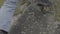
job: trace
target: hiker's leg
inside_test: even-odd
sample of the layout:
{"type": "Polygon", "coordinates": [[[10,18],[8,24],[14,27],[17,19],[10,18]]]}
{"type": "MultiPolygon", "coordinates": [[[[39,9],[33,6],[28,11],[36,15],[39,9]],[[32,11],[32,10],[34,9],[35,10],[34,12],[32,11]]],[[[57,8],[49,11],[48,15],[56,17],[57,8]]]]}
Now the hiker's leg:
{"type": "Polygon", "coordinates": [[[0,10],[0,30],[4,30],[8,32],[10,28],[11,24],[11,20],[16,7],[16,2],[19,0],[6,0],[0,10]]]}

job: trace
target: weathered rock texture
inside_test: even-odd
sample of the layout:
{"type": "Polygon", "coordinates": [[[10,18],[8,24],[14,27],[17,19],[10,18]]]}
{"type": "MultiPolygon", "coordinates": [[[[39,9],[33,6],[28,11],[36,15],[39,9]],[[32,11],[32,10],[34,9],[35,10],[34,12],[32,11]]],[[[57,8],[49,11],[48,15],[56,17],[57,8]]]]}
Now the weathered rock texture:
{"type": "Polygon", "coordinates": [[[21,4],[20,10],[23,11],[22,15],[20,16],[16,22],[14,22],[9,33],[10,34],[54,34],[55,30],[55,13],[52,9],[51,11],[51,2],[47,0],[28,0],[23,4],[21,4]]]}

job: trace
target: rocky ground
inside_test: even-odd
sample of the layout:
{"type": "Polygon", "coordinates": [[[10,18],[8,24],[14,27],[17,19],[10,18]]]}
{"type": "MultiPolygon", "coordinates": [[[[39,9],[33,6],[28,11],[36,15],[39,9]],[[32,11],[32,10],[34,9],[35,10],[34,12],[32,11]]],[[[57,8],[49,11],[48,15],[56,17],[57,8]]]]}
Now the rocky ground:
{"type": "MultiPolygon", "coordinates": [[[[48,23],[48,26],[47,23],[42,23],[40,22],[40,23],[37,23],[35,22],[35,23],[33,23],[32,22],[30,23],[28,22],[30,18],[29,17],[27,21],[29,25],[27,25],[27,23],[26,24],[24,24],[24,26],[22,27],[23,29],[22,29],[22,32],[21,32],[22,34],[27,34],[30,33],[30,34],[37,34],[37,33],[40,34],[41,33],[41,34],[46,34],[46,32],[49,30],[49,28],[47,28],[47,26],[51,28],[49,32],[50,34],[54,34],[54,33],[51,33],[51,32],[55,32],[55,34],[59,34],[60,33],[60,22],[57,22],[60,21],[60,12],[59,12],[60,11],[60,8],[59,7],[60,7],[59,3],[60,4],[59,2],[59,0],[54,0],[55,6],[54,9],[56,11],[56,18],[58,21],[55,22],[53,23],[53,22],[51,22],[52,21],[54,20],[51,18],[51,16],[53,17],[53,15],[48,16],[49,18],[48,18],[48,21],[50,21],[50,22],[48,23]],[[35,31],[36,33],[34,33],[35,31]],[[52,20],[50,21],[50,20],[52,20]],[[53,25],[53,24],[55,24],[53,25]],[[32,25],[30,26],[30,25],[32,25]],[[37,31],[37,30],[39,30],[37,31]],[[29,32],[27,33],[27,32],[29,32]],[[31,33],[31,32],[33,32],[31,33]],[[40,27],[41,26],[41,27],[40,27]],[[33,30],[32,29],[33,29],[33,30]]],[[[17,8],[21,6],[18,4],[16,8],[16,11],[13,17],[13,19],[12,19],[12,25],[15,21],[18,20],[20,17],[22,15],[20,13],[22,13],[22,12],[20,12],[20,8],[17,8]],[[18,12],[17,11],[18,11],[18,12]]],[[[46,18],[42,18],[44,21],[45,22],[45,20],[46,18]]],[[[34,17],[31,17],[31,18],[34,18],[34,17]]],[[[38,19],[36,19],[36,22],[38,19]]],[[[2,0],[1,1],[2,2],[2,0]]],[[[45,15],[46,16],[46,15],[45,15]]],[[[31,21],[31,20],[30,20],[31,21]]],[[[24,22],[25,23],[25,22],[24,22]]],[[[47,34],[48,34],[48,33],[47,34]]]]}

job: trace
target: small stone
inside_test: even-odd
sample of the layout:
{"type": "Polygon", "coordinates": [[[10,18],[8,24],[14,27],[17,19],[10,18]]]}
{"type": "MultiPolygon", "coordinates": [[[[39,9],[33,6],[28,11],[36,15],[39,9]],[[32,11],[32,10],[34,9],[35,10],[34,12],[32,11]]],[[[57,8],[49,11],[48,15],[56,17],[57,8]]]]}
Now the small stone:
{"type": "Polygon", "coordinates": [[[24,34],[27,33],[23,31],[20,33],[24,34]]]}
{"type": "Polygon", "coordinates": [[[41,31],[40,34],[42,33],[41,31]]]}

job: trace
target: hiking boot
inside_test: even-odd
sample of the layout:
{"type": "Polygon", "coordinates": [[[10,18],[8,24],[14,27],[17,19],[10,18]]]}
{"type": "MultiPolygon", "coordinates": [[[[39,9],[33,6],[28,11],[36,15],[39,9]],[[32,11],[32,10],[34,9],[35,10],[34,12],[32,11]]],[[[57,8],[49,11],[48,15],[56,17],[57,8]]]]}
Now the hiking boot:
{"type": "Polygon", "coordinates": [[[0,34],[8,34],[6,31],[2,30],[0,30],[0,34]]]}

